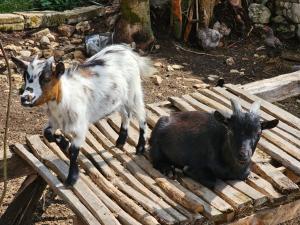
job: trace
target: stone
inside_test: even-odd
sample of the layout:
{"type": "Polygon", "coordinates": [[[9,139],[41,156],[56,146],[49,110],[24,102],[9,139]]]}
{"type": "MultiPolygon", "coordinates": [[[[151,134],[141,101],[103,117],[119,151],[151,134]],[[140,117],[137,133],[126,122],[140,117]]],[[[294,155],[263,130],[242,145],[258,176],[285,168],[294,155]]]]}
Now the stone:
{"type": "Polygon", "coordinates": [[[55,41],[56,39],[54,35],[50,33],[50,34],[47,35],[47,37],[48,37],[50,41],[55,41]]]}
{"type": "Polygon", "coordinates": [[[85,58],[85,56],[82,51],[78,50],[75,50],[73,54],[75,60],[84,60],[85,58]]]}
{"type": "Polygon", "coordinates": [[[42,53],[43,57],[47,59],[48,58],[52,56],[53,54],[53,50],[51,49],[46,49],[42,51],[42,53]]]}
{"type": "Polygon", "coordinates": [[[155,75],[152,77],[153,79],[154,84],[159,85],[162,83],[163,79],[162,80],[161,76],[157,75],[155,75]]]}
{"type": "Polygon", "coordinates": [[[74,51],[75,50],[75,46],[73,45],[66,45],[63,49],[66,54],[67,54],[74,51]]]}
{"type": "Polygon", "coordinates": [[[285,25],[287,22],[287,21],[282,15],[278,15],[276,16],[271,19],[272,21],[272,22],[280,24],[284,23],[285,25]]]}
{"type": "Polygon", "coordinates": [[[156,67],[163,67],[163,64],[160,62],[155,62],[153,65],[156,67]]]}
{"type": "Polygon", "coordinates": [[[230,57],[226,59],[226,64],[230,66],[234,65],[235,63],[234,58],[232,57],[230,57]]]}
{"type": "Polygon", "coordinates": [[[218,79],[220,77],[218,75],[210,74],[212,75],[209,75],[207,76],[215,79],[218,79]]]}
{"type": "Polygon", "coordinates": [[[155,46],[154,44],[154,48],[157,50],[159,50],[160,49],[160,45],[156,44],[155,46]]]}
{"type": "Polygon", "coordinates": [[[179,70],[184,68],[184,66],[176,64],[172,65],[172,68],[176,70],[179,70]]]}
{"type": "Polygon", "coordinates": [[[80,44],[82,43],[82,39],[75,38],[71,38],[70,41],[71,44],[77,44],[75,45],[80,44]]]}
{"type": "Polygon", "coordinates": [[[16,14],[6,13],[1,13],[0,16],[0,24],[13,24],[24,23],[24,18],[21,16],[16,14]]]}
{"type": "Polygon", "coordinates": [[[62,35],[67,37],[71,37],[72,35],[75,31],[75,27],[71,25],[65,24],[61,25],[58,28],[58,32],[62,35]]]}
{"type": "Polygon", "coordinates": [[[23,22],[21,23],[14,23],[4,24],[0,24],[0,31],[20,31],[24,30],[24,24],[23,22]]]}
{"type": "Polygon", "coordinates": [[[300,22],[300,2],[296,0],[289,0],[288,2],[285,0],[277,0],[276,3],[276,14],[281,15],[282,15],[286,18],[294,23],[299,24],[300,22]]]}
{"type": "Polygon", "coordinates": [[[34,45],[35,41],[30,39],[25,41],[27,42],[25,43],[28,43],[30,45],[34,45]]]}
{"type": "Polygon", "coordinates": [[[41,30],[32,34],[31,36],[36,39],[40,39],[39,40],[44,36],[48,36],[46,35],[50,34],[50,30],[47,28],[42,30],[41,30]]]}
{"type": "Polygon", "coordinates": [[[174,71],[173,67],[170,65],[167,66],[167,71],[174,71]]]}
{"type": "Polygon", "coordinates": [[[69,60],[70,60],[74,59],[74,55],[71,51],[71,53],[65,54],[62,58],[64,61],[69,60]]]}
{"type": "Polygon", "coordinates": [[[58,42],[51,42],[50,46],[53,50],[54,49],[60,46],[58,42]]]}
{"type": "Polygon", "coordinates": [[[107,8],[105,7],[93,5],[92,6],[84,7],[79,7],[72,10],[67,10],[63,12],[66,18],[66,22],[69,24],[74,24],[84,21],[92,19],[96,17],[100,17],[106,14],[106,12],[107,8]]]}
{"type": "Polygon", "coordinates": [[[90,21],[85,21],[81,22],[77,24],[76,25],[76,31],[80,33],[85,33],[90,30],[91,30],[91,26],[89,22],[90,21]]]}
{"type": "Polygon", "coordinates": [[[27,58],[31,56],[31,52],[27,50],[21,50],[19,53],[22,57],[27,58]]]}
{"type": "Polygon", "coordinates": [[[18,52],[22,50],[22,47],[14,45],[15,44],[11,44],[7,45],[3,48],[6,50],[8,50],[18,52]]]}
{"type": "Polygon", "coordinates": [[[49,48],[51,43],[48,37],[47,36],[43,36],[40,41],[40,45],[42,49],[44,49],[49,48]]]}
{"type": "Polygon", "coordinates": [[[41,57],[42,55],[42,51],[37,47],[33,47],[32,52],[33,55],[38,55],[38,57],[41,57]]]}
{"type": "Polygon", "coordinates": [[[53,55],[56,61],[57,60],[58,61],[62,59],[65,54],[66,53],[62,50],[55,50],[53,53],[53,55]]]}
{"type": "Polygon", "coordinates": [[[265,6],[262,4],[251,3],[248,9],[249,13],[249,16],[253,23],[264,24],[268,24],[270,20],[271,14],[270,9],[265,6]]]}
{"type": "Polygon", "coordinates": [[[240,74],[240,72],[236,69],[232,69],[231,68],[230,73],[235,74],[240,74]]]}

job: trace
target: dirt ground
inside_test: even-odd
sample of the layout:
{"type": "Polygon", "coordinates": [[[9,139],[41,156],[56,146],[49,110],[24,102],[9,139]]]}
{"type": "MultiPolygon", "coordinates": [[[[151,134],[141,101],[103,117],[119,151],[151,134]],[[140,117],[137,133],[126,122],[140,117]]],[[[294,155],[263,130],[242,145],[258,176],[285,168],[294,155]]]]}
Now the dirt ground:
{"type": "MultiPolygon", "coordinates": [[[[152,78],[148,78],[143,82],[145,97],[145,101],[148,103],[164,100],[169,96],[178,96],[196,91],[194,79],[200,79],[205,82],[215,86],[218,77],[223,77],[226,83],[242,84],[286,73],[291,72],[290,66],[295,63],[285,62],[279,59],[270,59],[266,56],[264,51],[257,51],[256,48],[262,45],[262,40],[254,35],[247,40],[242,42],[229,42],[217,50],[209,52],[209,54],[220,55],[224,56],[213,56],[202,54],[198,54],[178,49],[171,40],[160,40],[156,43],[161,47],[150,54],[150,56],[156,64],[158,71],[158,75],[163,79],[160,85],[155,84],[152,78]],[[182,66],[184,68],[173,70],[167,67],[174,64],[182,66]],[[233,57],[234,65],[230,66],[225,62],[229,57],[233,57]],[[230,73],[233,69],[244,72],[244,74],[230,73]]],[[[26,108],[21,107],[18,93],[18,89],[22,82],[21,77],[15,77],[13,90],[12,107],[10,118],[9,143],[12,144],[17,142],[24,143],[26,135],[35,134],[40,134],[46,121],[45,108],[26,108]]],[[[40,200],[34,219],[34,224],[41,225],[68,224],[72,224],[72,212],[64,202],[57,197],[53,197],[51,191],[47,189],[44,200],[40,200]]],[[[8,88],[5,76],[0,74],[0,138],[2,141],[6,106],[7,93],[8,88]]],[[[8,191],[4,205],[0,207],[0,215],[4,212],[7,206],[11,202],[24,178],[9,181],[8,191]]],[[[294,97],[278,103],[284,108],[296,115],[300,117],[300,104],[299,97],[294,97]]],[[[13,42],[16,44],[23,34],[21,33],[5,36],[6,43],[13,42]]],[[[292,51],[300,51],[299,49],[295,49],[295,45],[291,45],[292,51]]],[[[292,224],[299,224],[295,220],[292,224]]],[[[2,142],[1,140],[0,146],[2,150],[2,142]]]]}

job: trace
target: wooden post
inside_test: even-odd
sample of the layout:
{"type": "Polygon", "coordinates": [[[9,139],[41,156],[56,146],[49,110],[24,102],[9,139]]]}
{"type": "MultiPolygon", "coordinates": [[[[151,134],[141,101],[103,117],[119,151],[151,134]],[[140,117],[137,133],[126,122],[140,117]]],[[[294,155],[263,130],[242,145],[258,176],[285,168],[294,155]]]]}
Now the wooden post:
{"type": "Polygon", "coordinates": [[[0,219],[0,224],[17,225],[32,224],[33,214],[36,208],[36,206],[42,194],[45,189],[47,184],[41,177],[37,175],[29,175],[23,183],[21,187],[22,191],[17,195],[11,204],[10,204],[5,212],[0,219]],[[34,180],[32,176],[36,176],[34,180]]]}

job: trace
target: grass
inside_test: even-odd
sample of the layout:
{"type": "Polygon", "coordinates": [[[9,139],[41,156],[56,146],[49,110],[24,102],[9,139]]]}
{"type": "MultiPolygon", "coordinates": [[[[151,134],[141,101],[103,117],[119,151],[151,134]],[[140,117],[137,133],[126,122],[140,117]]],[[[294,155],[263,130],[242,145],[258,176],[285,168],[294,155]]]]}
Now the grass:
{"type": "Polygon", "coordinates": [[[17,11],[24,11],[33,10],[33,0],[0,0],[0,13],[5,13],[17,11]]]}

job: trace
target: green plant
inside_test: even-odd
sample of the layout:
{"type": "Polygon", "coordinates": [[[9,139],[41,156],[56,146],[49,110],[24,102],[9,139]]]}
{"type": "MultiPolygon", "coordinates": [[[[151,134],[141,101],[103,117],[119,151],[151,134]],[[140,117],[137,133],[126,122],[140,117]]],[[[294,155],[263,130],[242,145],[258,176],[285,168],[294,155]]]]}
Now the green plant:
{"type": "Polygon", "coordinates": [[[32,10],[32,0],[26,0],[28,1],[20,0],[0,0],[0,13],[4,13],[18,11],[25,11],[32,10]]]}
{"type": "Polygon", "coordinates": [[[56,10],[63,11],[61,10],[71,9],[78,6],[82,5],[84,1],[80,0],[34,0],[34,6],[41,9],[50,10],[56,10]]]}

